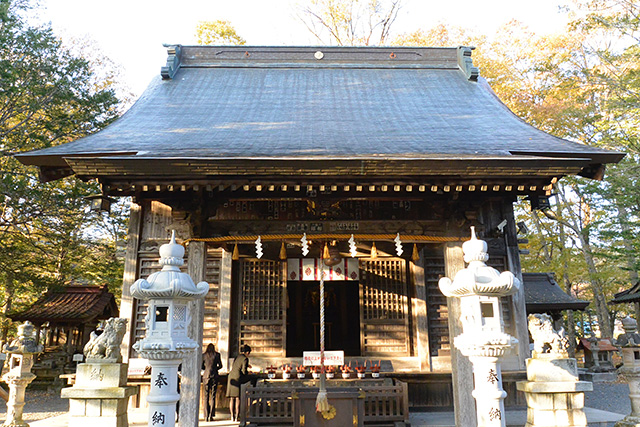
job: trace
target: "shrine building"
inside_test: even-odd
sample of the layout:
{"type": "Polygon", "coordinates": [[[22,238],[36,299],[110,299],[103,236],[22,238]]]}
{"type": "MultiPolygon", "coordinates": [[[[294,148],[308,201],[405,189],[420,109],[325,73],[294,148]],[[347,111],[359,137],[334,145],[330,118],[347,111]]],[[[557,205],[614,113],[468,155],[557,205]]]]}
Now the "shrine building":
{"type": "MultiPolygon", "coordinates": [[[[453,337],[461,332],[458,308],[438,290],[438,279],[464,268],[461,246],[473,225],[489,246],[489,265],[522,278],[513,203],[520,197],[530,200],[532,209],[546,209],[552,184],[565,175],[601,179],[607,163],[619,162],[623,154],[564,140],[534,128],[513,114],[497,97],[472,63],[472,48],[380,47],[247,47],[170,45],[167,63],[136,103],[120,118],[96,134],[62,145],[16,156],[22,163],[39,167],[42,180],[56,180],[74,174],[83,179],[98,179],[105,197],[133,197],[120,315],[131,319],[125,352],[128,360],[138,357],[131,345],[143,336],[146,305],[131,298],[128,287],[158,270],[158,247],[168,241],[172,229],[187,248],[184,272],[211,285],[204,304],[194,317],[193,337],[202,336],[202,346],[213,343],[222,354],[225,370],[242,344],[250,344],[252,366],[301,364],[303,351],[319,349],[319,261],[326,248],[343,260],[327,271],[326,332],[327,350],[344,350],[347,361],[381,361],[386,374],[407,380],[414,406],[450,406],[451,372],[456,373],[462,357],[452,349],[453,337]]],[[[502,361],[507,392],[510,372],[522,372],[529,353],[524,290],[501,301],[506,331],[520,341],[517,350],[502,361]]]]}

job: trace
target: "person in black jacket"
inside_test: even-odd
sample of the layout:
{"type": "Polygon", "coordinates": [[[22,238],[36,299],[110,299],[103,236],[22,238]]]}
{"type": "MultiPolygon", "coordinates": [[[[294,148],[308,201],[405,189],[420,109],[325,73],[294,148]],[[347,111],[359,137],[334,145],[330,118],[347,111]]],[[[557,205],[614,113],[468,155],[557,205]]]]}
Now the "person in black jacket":
{"type": "Polygon", "coordinates": [[[205,421],[213,421],[215,417],[216,407],[216,396],[219,377],[219,371],[223,365],[222,365],[220,353],[215,351],[214,345],[209,343],[202,357],[203,380],[205,387],[205,421]]]}

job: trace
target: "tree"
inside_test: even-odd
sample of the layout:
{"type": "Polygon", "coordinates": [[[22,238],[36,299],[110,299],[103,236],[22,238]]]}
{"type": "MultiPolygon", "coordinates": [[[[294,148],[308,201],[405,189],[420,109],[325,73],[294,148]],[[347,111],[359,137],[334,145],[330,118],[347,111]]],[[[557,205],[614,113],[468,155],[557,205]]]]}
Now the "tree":
{"type": "MultiPolygon", "coordinates": [[[[91,259],[108,257],[109,252],[103,252],[99,237],[84,234],[87,225],[105,219],[93,217],[82,209],[87,205],[83,197],[99,191],[95,182],[85,183],[73,178],[42,184],[34,174],[35,170],[21,165],[11,156],[18,152],[48,147],[76,139],[98,130],[116,118],[119,112],[119,103],[109,83],[97,79],[89,61],[75,54],[55,37],[50,27],[29,25],[22,16],[30,6],[29,1],[0,0],[0,171],[2,177],[0,181],[0,298],[1,312],[0,340],[6,340],[8,325],[4,317],[9,312],[31,302],[49,288],[68,284],[75,281],[84,282],[92,278],[87,272],[92,271],[91,259]]],[[[117,267],[101,276],[101,281],[110,282],[109,275],[118,274],[117,267]]]]}
{"type": "MultiPolygon", "coordinates": [[[[474,62],[481,68],[481,73],[499,97],[511,110],[533,126],[560,137],[589,144],[616,148],[630,145],[624,141],[619,119],[625,112],[612,113],[612,90],[603,75],[603,69],[609,69],[604,58],[611,58],[611,53],[598,55],[592,46],[594,37],[587,25],[574,25],[569,32],[539,37],[514,20],[501,28],[493,35],[478,35],[462,29],[440,25],[429,30],[402,35],[397,42],[421,45],[475,45],[474,62]]],[[[636,181],[629,172],[637,169],[635,160],[631,165],[612,167],[605,182],[599,182],[577,178],[565,179],[555,185],[553,210],[542,212],[520,212],[521,219],[527,219],[536,233],[530,237],[531,256],[523,258],[523,268],[538,271],[555,271],[569,293],[581,287],[583,296],[593,300],[602,334],[610,337],[612,333],[611,309],[606,303],[624,283],[622,277],[618,254],[633,251],[637,246],[630,237],[637,220],[631,200],[623,200],[620,196],[638,201],[637,191],[631,191],[629,184],[636,181]],[[627,240],[623,241],[621,231],[626,227],[627,240]]],[[[629,258],[625,265],[635,265],[635,261],[629,258]]]]}
{"type": "Polygon", "coordinates": [[[389,42],[391,30],[402,4],[402,0],[308,0],[298,7],[298,16],[312,34],[323,44],[352,45],[384,45],[389,42]]]}
{"type": "Polygon", "coordinates": [[[230,22],[225,20],[216,20],[214,21],[200,21],[196,27],[196,39],[198,44],[203,45],[246,45],[246,40],[239,36],[230,22]]]}

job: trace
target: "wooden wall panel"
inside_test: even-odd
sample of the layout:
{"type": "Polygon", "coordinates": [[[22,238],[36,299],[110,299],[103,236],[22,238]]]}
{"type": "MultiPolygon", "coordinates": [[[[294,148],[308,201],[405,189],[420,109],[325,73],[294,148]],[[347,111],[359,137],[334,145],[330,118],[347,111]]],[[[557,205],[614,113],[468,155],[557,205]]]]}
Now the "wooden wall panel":
{"type": "Polygon", "coordinates": [[[211,343],[217,346],[220,310],[219,309],[219,302],[220,272],[221,266],[222,250],[210,248],[207,251],[207,255],[205,269],[205,279],[209,284],[209,291],[204,300],[203,342],[202,346],[204,350],[208,344],[211,343]]]}
{"type": "Polygon", "coordinates": [[[363,344],[363,356],[385,355],[410,356],[410,338],[407,275],[405,259],[393,259],[365,259],[360,261],[360,283],[362,290],[361,308],[363,344]]]}
{"type": "Polygon", "coordinates": [[[286,289],[285,267],[284,263],[277,261],[243,260],[240,264],[240,302],[239,325],[239,344],[249,344],[252,348],[252,355],[285,356],[286,333],[285,328],[284,298],[286,289]]]}
{"type": "Polygon", "coordinates": [[[424,269],[425,281],[427,292],[427,305],[429,337],[429,346],[432,357],[449,357],[451,348],[449,333],[448,317],[447,298],[443,295],[438,286],[439,278],[445,275],[444,255],[440,256],[425,256],[424,261],[425,265],[424,269]]]}

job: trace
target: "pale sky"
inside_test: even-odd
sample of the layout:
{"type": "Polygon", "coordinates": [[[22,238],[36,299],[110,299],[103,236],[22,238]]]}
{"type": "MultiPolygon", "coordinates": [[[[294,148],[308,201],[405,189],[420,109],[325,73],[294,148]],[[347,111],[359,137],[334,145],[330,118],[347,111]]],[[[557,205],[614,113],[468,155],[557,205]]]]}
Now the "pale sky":
{"type": "MultiPolygon", "coordinates": [[[[51,22],[55,31],[68,36],[79,37],[88,36],[96,41],[106,55],[123,66],[127,83],[136,95],[140,94],[166,61],[166,51],[162,43],[190,45],[195,43],[195,26],[199,20],[229,20],[248,45],[314,45],[319,44],[295,15],[296,0],[114,0],[103,2],[91,0],[41,0],[43,19],[51,22]]],[[[561,30],[566,22],[566,15],[559,11],[559,6],[571,0],[538,0],[533,3],[520,0],[451,0],[447,1],[417,0],[406,0],[393,29],[395,34],[411,32],[421,28],[426,29],[440,23],[475,29],[488,34],[513,19],[521,21],[537,33],[546,34],[561,30]]]]}

